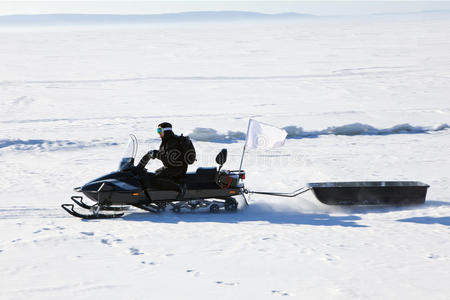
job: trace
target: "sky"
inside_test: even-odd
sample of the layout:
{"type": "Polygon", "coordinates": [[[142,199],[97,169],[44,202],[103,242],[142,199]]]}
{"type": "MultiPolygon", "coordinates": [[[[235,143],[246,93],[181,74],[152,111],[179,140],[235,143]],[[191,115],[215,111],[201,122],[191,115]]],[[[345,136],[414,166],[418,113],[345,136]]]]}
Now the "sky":
{"type": "Polygon", "coordinates": [[[204,1],[145,1],[141,0],[125,1],[121,0],[89,1],[84,0],[76,1],[61,0],[53,1],[22,1],[18,0],[12,1],[0,0],[0,15],[33,14],[75,13],[80,14],[149,14],[172,13],[191,11],[239,10],[266,13],[294,12],[326,16],[335,15],[361,15],[377,13],[389,13],[398,12],[403,13],[430,10],[450,10],[450,1],[433,1],[421,2],[399,1],[394,2],[388,1],[323,1],[319,0],[313,1],[218,1],[214,0],[204,1]]]}

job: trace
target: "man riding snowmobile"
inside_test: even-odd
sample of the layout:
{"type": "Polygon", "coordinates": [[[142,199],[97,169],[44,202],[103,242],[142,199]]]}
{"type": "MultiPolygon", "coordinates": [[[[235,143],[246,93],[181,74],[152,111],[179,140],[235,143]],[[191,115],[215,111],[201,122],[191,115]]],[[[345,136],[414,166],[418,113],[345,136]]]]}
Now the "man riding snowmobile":
{"type": "Polygon", "coordinates": [[[176,183],[186,175],[188,164],[192,164],[195,160],[195,150],[190,139],[182,135],[178,136],[173,133],[171,124],[167,122],[164,122],[158,125],[157,132],[162,140],[160,146],[159,150],[150,150],[140,161],[137,167],[142,170],[144,169],[150,159],[157,159],[161,160],[164,166],[156,170],[154,174],[145,174],[151,177],[146,180],[152,180],[158,186],[163,189],[178,189],[179,193],[176,200],[182,200],[186,191],[185,184],[176,183]]]}

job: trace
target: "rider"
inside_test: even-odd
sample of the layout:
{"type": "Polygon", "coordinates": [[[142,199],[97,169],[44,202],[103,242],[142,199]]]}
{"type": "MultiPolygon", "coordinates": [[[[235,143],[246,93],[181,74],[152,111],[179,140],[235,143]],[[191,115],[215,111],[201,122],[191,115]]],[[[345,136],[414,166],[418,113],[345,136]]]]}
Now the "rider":
{"type": "Polygon", "coordinates": [[[171,124],[167,122],[164,122],[158,125],[157,132],[162,140],[160,145],[159,150],[150,150],[140,161],[137,167],[143,169],[150,159],[160,159],[164,166],[156,170],[154,175],[151,180],[153,180],[159,187],[171,189],[175,187],[180,190],[176,200],[181,200],[183,197],[186,189],[184,184],[182,185],[175,183],[175,180],[186,176],[187,166],[179,141],[179,137],[173,133],[171,124]]]}

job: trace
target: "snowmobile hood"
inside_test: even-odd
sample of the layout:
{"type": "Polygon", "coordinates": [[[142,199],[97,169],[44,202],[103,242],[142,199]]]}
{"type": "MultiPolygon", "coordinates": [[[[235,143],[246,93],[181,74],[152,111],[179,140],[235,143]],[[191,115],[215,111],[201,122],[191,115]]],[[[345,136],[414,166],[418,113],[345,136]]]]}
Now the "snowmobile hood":
{"type": "Polygon", "coordinates": [[[79,189],[79,191],[84,192],[113,191],[129,191],[140,190],[140,187],[120,180],[114,179],[106,179],[104,180],[96,181],[92,181],[86,184],[79,189]]]}
{"type": "Polygon", "coordinates": [[[140,189],[140,184],[138,179],[130,172],[113,172],[103,176],[90,181],[81,187],[75,188],[76,191],[83,192],[98,192],[99,190],[107,192],[108,191],[132,191],[140,189]]]}

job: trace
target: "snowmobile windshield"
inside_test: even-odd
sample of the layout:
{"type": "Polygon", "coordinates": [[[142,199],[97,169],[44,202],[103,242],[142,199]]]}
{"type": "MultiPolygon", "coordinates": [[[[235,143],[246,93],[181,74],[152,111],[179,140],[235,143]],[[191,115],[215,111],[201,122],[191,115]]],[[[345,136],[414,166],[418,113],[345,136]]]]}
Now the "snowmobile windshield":
{"type": "Polygon", "coordinates": [[[128,169],[134,166],[134,162],[137,151],[137,140],[135,136],[130,134],[130,138],[121,159],[119,166],[119,171],[123,170],[128,169]]]}

